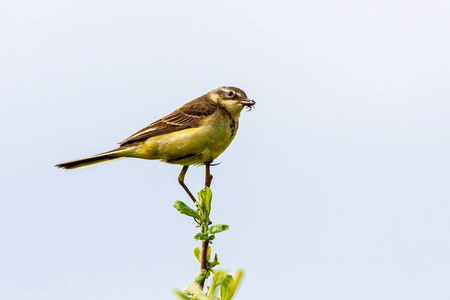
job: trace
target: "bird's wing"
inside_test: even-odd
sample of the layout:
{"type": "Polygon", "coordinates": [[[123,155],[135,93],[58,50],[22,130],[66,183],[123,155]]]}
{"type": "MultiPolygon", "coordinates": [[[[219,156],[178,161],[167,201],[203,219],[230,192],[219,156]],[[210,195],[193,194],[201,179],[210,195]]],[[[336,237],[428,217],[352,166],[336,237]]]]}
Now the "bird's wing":
{"type": "Polygon", "coordinates": [[[198,127],[201,121],[215,112],[217,108],[216,104],[201,98],[199,98],[184,105],[170,114],[156,121],[119,143],[121,147],[127,145],[142,141],[152,137],[177,131],[185,129],[198,127]]]}

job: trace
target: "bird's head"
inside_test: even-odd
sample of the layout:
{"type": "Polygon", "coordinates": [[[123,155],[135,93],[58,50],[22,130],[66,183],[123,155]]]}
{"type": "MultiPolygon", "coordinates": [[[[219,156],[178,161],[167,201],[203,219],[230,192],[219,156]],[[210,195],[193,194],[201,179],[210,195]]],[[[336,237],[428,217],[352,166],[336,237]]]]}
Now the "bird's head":
{"type": "Polygon", "coordinates": [[[209,98],[223,108],[233,117],[238,117],[243,108],[247,106],[250,110],[256,101],[248,99],[244,91],[238,88],[234,87],[220,87],[208,93],[209,98]]]}

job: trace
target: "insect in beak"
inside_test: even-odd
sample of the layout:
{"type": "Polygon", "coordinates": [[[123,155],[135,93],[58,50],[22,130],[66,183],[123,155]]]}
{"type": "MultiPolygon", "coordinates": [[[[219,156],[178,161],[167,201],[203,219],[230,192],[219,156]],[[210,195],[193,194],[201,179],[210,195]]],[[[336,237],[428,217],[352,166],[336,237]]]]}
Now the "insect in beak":
{"type": "Polygon", "coordinates": [[[244,100],[240,100],[241,104],[247,108],[248,108],[248,111],[252,110],[253,106],[256,102],[254,100],[248,99],[242,99],[244,100]]]}

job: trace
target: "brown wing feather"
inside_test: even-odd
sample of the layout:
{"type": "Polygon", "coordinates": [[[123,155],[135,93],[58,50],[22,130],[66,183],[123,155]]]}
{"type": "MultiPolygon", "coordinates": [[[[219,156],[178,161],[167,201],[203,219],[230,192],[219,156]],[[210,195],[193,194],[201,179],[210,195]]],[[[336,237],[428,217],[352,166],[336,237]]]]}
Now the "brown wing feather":
{"type": "Polygon", "coordinates": [[[146,127],[132,135],[120,143],[120,147],[142,141],[152,137],[181,130],[185,129],[198,127],[201,120],[213,114],[217,110],[217,105],[213,102],[203,98],[203,96],[184,105],[170,114],[152,123],[146,127]]]}

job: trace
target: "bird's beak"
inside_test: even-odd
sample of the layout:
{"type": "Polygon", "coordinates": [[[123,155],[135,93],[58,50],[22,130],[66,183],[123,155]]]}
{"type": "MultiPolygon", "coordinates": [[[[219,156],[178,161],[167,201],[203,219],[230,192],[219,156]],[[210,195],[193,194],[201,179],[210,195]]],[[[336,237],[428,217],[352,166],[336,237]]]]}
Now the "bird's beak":
{"type": "Polygon", "coordinates": [[[242,99],[244,100],[240,100],[240,101],[242,105],[250,108],[254,105],[255,105],[256,102],[254,100],[248,99],[242,99]]]}

